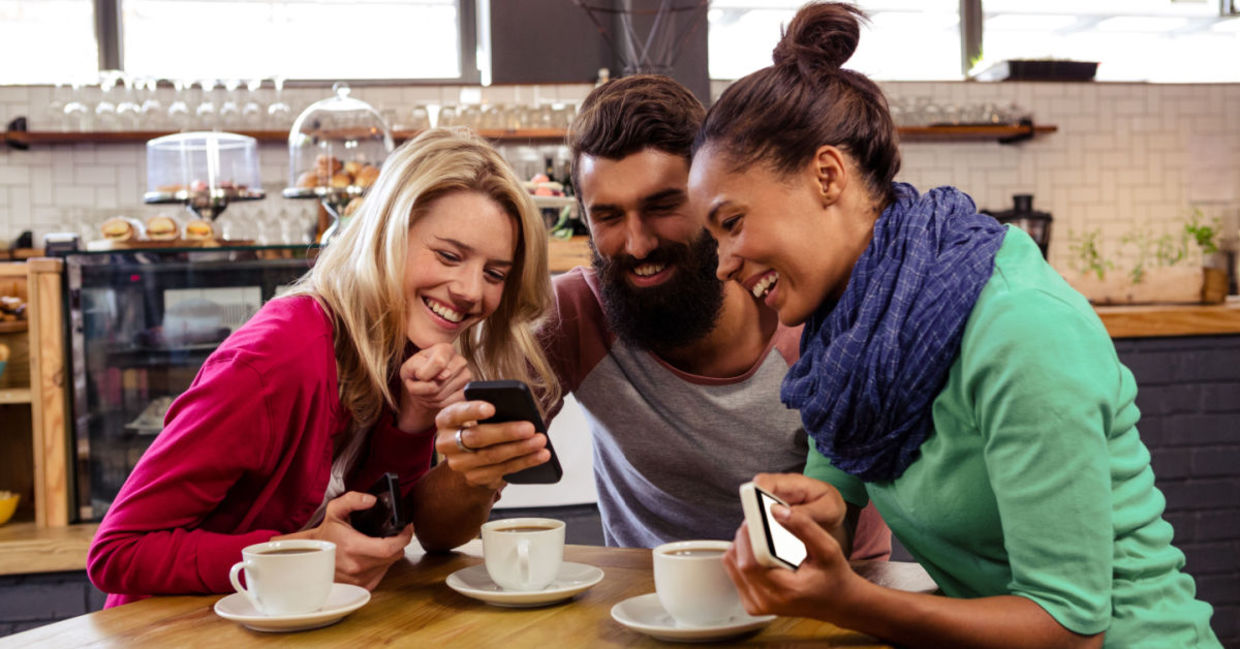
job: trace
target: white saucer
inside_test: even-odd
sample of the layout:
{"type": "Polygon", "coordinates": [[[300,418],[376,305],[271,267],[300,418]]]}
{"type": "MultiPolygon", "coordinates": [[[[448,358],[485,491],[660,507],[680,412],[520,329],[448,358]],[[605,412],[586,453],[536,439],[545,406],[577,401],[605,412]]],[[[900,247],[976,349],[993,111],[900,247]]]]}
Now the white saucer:
{"type": "Polygon", "coordinates": [[[458,593],[498,606],[513,607],[529,607],[542,606],[566,600],[588,589],[603,579],[605,573],[597,567],[581,563],[563,562],[555,580],[547,588],[537,591],[506,591],[492,581],[483,563],[456,571],[447,577],[446,584],[458,593]]]}
{"type": "Polygon", "coordinates": [[[706,642],[728,638],[763,628],[776,619],[776,615],[752,616],[742,613],[721,624],[703,627],[678,625],[665,610],[659,601],[656,593],[649,593],[627,599],[613,606],[611,610],[612,618],[629,629],[646,634],[661,640],[679,642],[706,642]]]}
{"type": "Polygon", "coordinates": [[[238,622],[254,631],[275,632],[286,632],[313,629],[333,624],[368,602],[371,594],[364,588],[354,585],[335,583],[332,587],[327,601],[319,611],[294,615],[268,616],[260,613],[242,593],[231,594],[217,601],[214,607],[215,612],[223,618],[238,622]]]}

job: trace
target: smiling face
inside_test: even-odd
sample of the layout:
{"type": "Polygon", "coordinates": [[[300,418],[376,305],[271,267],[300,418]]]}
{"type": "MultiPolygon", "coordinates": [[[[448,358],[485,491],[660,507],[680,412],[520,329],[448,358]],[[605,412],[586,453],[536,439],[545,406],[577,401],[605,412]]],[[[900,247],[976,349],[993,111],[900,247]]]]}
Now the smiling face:
{"type": "Polygon", "coordinates": [[[699,339],[713,329],[723,301],[722,285],[715,276],[716,259],[714,242],[703,229],[700,221],[689,210],[686,190],[689,166],[684,158],[649,147],[617,160],[581,155],[578,162],[579,187],[594,250],[593,262],[600,280],[604,305],[611,328],[623,339],[644,348],[658,351],[676,348],[699,339]]]}
{"type": "Polygon", "coordinates": [[[518,232],[516,221],[493,200],[480,193],[463,191],[445,195],[436,199],[428,205],[424,214],[416,218],[409,232],[404,284],[407,304],[406,331],[408,338],[416,347],[423,349],[440,342],[452,342],[466,329],[484,319],[497,309],[502,299],[505,284],[513,268],[518,232]]]}
{"type": "Polygon", "coordinates": [[[706,227],[718,242],[718,278],[738,282],[754,296],[776,311],[782,323],[791,327],[804,322],[824,300],[841,295],[853,266],[869,240],[873,219],[850,208],[861,203],[845,189],[847,182],[837,174],[824,174],[821,164],[807,164],[804,170],[782,178],[760,163],[736,171],[732,160],[708,145],[695,155],[689,181],[691,200],[707,218],[706,227]]]}

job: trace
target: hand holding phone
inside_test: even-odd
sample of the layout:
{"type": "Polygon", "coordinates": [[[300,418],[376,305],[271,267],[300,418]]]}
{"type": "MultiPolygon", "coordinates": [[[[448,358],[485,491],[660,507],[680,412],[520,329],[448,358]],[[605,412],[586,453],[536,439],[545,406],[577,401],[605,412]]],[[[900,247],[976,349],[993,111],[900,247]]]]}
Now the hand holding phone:
{"type": "Polygon", "coordinates": [[[770,567],[781,567],[795,570],[806,557],[807,553],[804,543],[775,520],[771,513],[771,507],[776,504],[788,506],[783,500],[757,486],[752,481],[741,485],[739,490],[748,530],[749,538],[755,557],[759,564],[770,567]]]}
{"type": "MultiPolygon", "coordinates": [[[[495,406],[495,415],[477,423],[481,424],[528,421],[534,425],[536,433],[546,436],[547,430],[531,391],[524,382],[513,380],[498,380],[494,381],[474,381],[467,384],[463,390],[467,401],[485,401],[495,406]]],[[[545,447],[551,454],[550,459],[544,463],[503,476],[506,482],[514,484],[551,484],[560,481],[563,471],[548,436],[545,447]]]]}
{"type": "Polygon", "coordinates": [[[400,496],[399,483],[396,474],[388,472],[384,474],[367,492],[376,496],[376,503],[369,509],[353,511],[350,515],[350,523],[357,531],[372,537],[390,537],[399,534],[409,522],[400,496]]]}

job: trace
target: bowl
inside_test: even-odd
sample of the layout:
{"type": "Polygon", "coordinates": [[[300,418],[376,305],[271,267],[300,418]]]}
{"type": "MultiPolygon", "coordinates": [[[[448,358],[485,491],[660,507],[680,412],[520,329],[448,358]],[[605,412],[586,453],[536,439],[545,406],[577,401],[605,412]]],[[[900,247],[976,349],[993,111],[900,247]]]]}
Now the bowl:
{"type": "Polygon", "coordinates": [[[3,492],[11,494],[6,498],[0,498],[0,525],[3,525],[11,519],[17,508],[20,498],[20,494],[8,492],[3,492]]]}

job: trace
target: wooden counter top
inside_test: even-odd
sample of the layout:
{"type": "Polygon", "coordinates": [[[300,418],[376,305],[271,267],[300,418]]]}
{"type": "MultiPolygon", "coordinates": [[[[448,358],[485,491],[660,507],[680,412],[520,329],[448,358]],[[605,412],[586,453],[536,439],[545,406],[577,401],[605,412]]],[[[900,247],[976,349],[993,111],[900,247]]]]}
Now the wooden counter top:
{"type": "Polygon", "coordinates": [[[1126,338],[1240,334],[1240,301],[1233,296],[1227,303],[1213,305],[1149,305],[1127,306],[1100,306],[1095,308],[1111,336],[1115,338],[1126,338]]]}
{"type": "Polygon", "coordinates": [[[32,522],[10,523],[0,527],[0,575],[23,574],[85,570],[88,548],[98,526],[94,524],[74,525],[63,527],[39,528],[32,522]]]}

